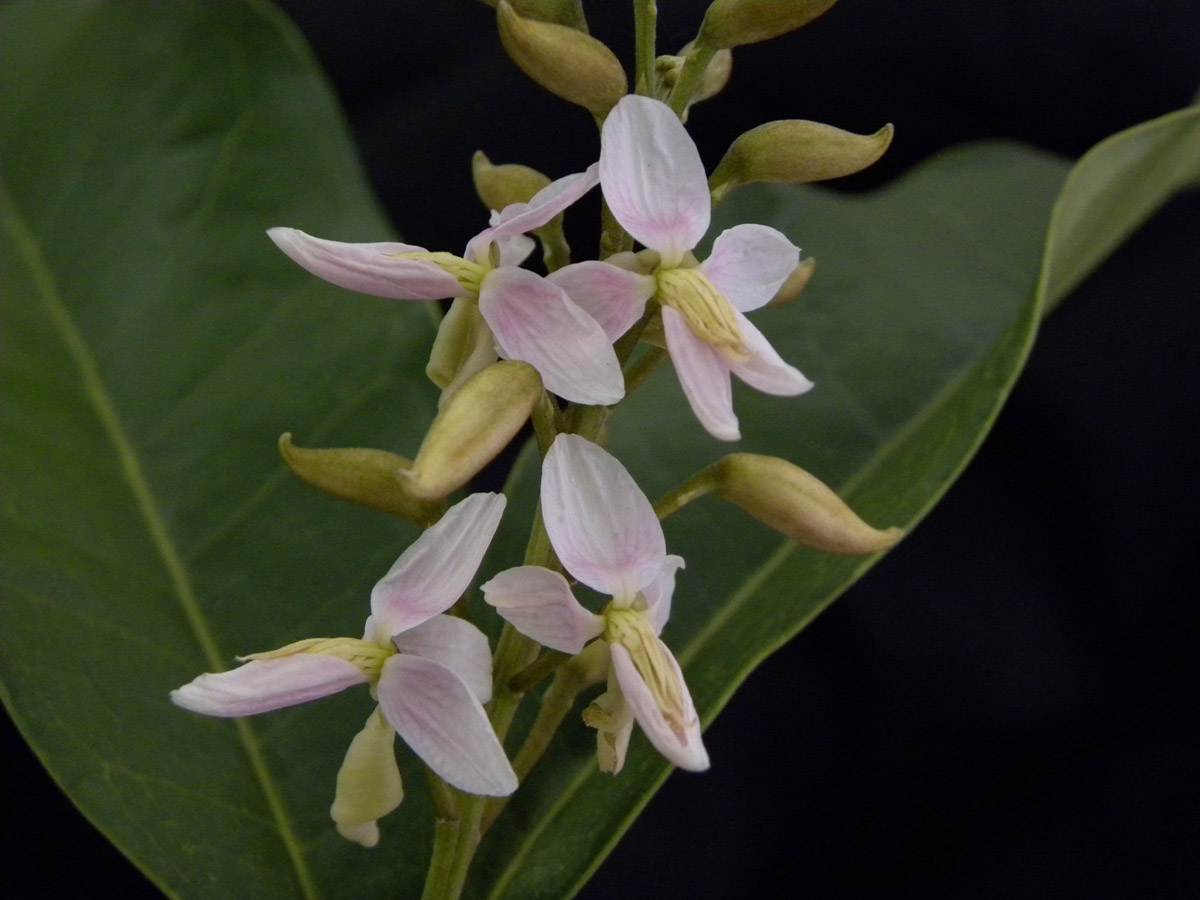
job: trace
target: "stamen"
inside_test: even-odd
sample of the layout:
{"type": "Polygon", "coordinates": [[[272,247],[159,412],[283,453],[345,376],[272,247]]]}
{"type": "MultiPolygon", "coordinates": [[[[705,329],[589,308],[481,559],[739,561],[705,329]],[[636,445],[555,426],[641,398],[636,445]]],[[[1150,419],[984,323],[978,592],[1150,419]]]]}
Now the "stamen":
{"type": "Polygon", "coordinates": [[[715,347],[732,361],[743,361],[750,357],[733,308],[729,302],[703,273],[694,268],[671,268],[658,272],[656,299],[664,306],[668,306],[678,311],[694,334],[715,347]]]}

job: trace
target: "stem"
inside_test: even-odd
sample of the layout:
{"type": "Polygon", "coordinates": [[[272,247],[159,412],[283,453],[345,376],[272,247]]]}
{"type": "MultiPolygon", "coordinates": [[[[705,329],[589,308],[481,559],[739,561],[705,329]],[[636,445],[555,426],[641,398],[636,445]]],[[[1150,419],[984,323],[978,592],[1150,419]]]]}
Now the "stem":
{"type": "Polygon", "coordinates": [[[571,658],[570,654],[554,650],[548,650],[514,676],[509,682],[510,689],[519,693],[526,693],[547,677],[554,673],[562,663],[571,658]]]}
{"type": "Polygon", "coordinates": [[[678,79],[668,101],[668,105],[678,116],[682,117],[692,97],[700,85],[709,64],[718,50],[706,42],[702,33],[697,39],[694,49],[686,58],[678,79]]]}
{"type": "Polygon", "coordinates": [[[556,403],[547,392],[543,391],[540,399],[532,414],[532,423],[540,454],[543,458],[552,444],[557,433],[557,418],[559,411],[556,403]]]}
{"type": "Polygon", "coordinates": [[[480,825],[484,807],[484,798],[453,791],[458,800],[459,813],[454,819],[440,819],[436,822],[433,853],[421,900],[457,900],[465,884],[468,869],[481,835],[480,825]]]}
{"type": "Polygon", "coordinates": [[[674,489],[654,504],[655,513],[661,521],[694,500],[709,493],[717,487],[711,468],[702,471],[674,489]]]}
{"type": "Polygon", "coordinates": [[[635,88],[638,93],[651,97],[657,97],[656,71],[656,31],[657,9],[655,0],[634,0],[635,24],[635,88]]]}
{"type": "Polygon", "coordinates": [[[626,397],[638,389],[644,381],[666,361],[668,357],[667,351],[654,346],[628,367],[625,373],[626,397]]]}

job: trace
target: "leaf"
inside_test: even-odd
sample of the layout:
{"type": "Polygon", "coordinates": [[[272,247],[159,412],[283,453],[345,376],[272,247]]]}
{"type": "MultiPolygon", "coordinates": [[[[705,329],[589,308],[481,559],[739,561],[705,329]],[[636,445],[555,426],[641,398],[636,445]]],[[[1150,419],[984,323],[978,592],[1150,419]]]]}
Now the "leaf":
{"type": "MultiPolygon", "coordinates": [[[[756,319],[784,358],[797,364],[817,385],[813,393],[790,401],[735,389],[746,448],[796,461],[833,486],[873,525],[912,527],[949,486],[982,441],[1025,360],[1043,304],[1056,302],[1162,202],[1200,172],[1200,106],[1122,132],[1099,145],[1075,165],[1014,145],[986,144],[946,152],[880,193],[843,197],[817,188],[760,188],[737,194],[720,210],[720,228],[746,220],[777,226],[818,259],[818,275],[795,308],[765,310],[756,319]]],[[[687,560],[664,639],[676,650],[702,718],[709,723],[753,668],[811,621],[875,561],[833,557],[784,542],[731,507],[711,498],[686,508],[665,523],[669,549],[687,560]]],[[[616,779],[596,771],[592,734],[570,719],[545,758],[510,804],[511,831],[501,818],[481,850],[467,896],[529,900],[570,897],[584,883],[672,769],[643,739],[635,736],[624,771],[616,779]]],[[[727,452],[704,434],[688,410],[672,374],[660,373],[614,417],[611,448],[653,497],[727,452]]],[[[714,765],[752,765],[753,749],[741,760],[713,760],[714,765]]]]}
{"type": "Polygon", "coordinates": [[[431,837],[419,769],[402,759],[414,790],[371,866],[361,865],[366,852],[336,836],[327,814],[341,755],[372,707],[365,690],[240,724],[198,717],[171,706],[166,693],[204,671],[230,667],[235,654],[270,649],[300,637],[361,633],[370,587],[414,537],[416,529],[320,496],[288,476],[274,451],[277,435],[291,429],[301,444],[379,445],[412,455],[435,408],[435,393],[422,374],[433,322],[424,309],[349,295],[310,277],[276,251],[263,230],[282,223],[349,240],[387,236],[332,97],[297,32],[264,3],[88,3],[36,0],[0,10],[0,145],[5,287],[0,358],[3,386],[0,684],[14,720],[51,772],[84,813],[167,893],[190,898],[374,897],[390,891],[391,866],[419,885],[431,837]]]}

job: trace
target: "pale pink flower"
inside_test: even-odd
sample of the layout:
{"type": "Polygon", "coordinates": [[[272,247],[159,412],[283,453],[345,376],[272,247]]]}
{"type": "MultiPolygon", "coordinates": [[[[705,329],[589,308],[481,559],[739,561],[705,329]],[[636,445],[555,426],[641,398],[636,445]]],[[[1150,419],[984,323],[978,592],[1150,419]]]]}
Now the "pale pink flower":
{"type": "Polygon", "coordinates": [[[170,694],[176,705],[210,716],[231,717],[259,714],[327,696],[356,684],[370,684],[379,705],[351,745],[337,782],[337,794],[331,813],[342,835],[370,847],[378,841],[377,819],[394,809],[403,795],[393,750],[393,735],[397,733],[430,768],[448,783],[469,793],[503,797],[516,789],[518,781],[483,709],[492,692],[492,658],[486,637],[472,623],[443,613],[465,592],[499,523],[506,499],[497,494],[474,494],[459,502],[407,549],[373,589],[363,638],[319,638],[299,641],[278,650],[246,656],[242,666],[226,672],[202,675],[170,694]]]}
{"type": "Polygon", "coordinates": [[[605,641],[611,657],[608,691],[585,712],[585,721],[598,729],[598,750],[601,768],[612,773],[620,770],[634,719],[661,753],[677,766],[697,772],[710,765],[701,737],[699,720],[677,661],[658,636],[668,618],[677,570],[684,565],[680,557],[666,554],[664,534],[651,505],[624,467],[600,447],[576,435],[560,434],[545,457],[541,487],[541,507],[550,541],[565,569],[584,584],[612,598],[599,615],[589,611],[576,599],[567,580],[558,572],[534,565],[505,570],[483,586],[485,599],[520,632],[553,649],[576,655],[595,637],[605,641]]]}
{"type": "Polygon", "coordinates": [[[438,334],[428,372],[438,386],[451,390],[499,356],[526,362],[538,370],[547,389],[570,401],[596,405],[616,404],[624,394],[623,378],[612,346],[602,327],[554,283],[519,267],[532,251],[535,242],[526,233],[539,228],[597,184],[597,164],[586,171],[561,178],[538,192],[529,203],[514,204],[492,214],[489,227],[470,240],[462,257],[395,242],[353,244],[320,239],[291,228],[271,228],[267,233],[282,251],[309,272],[346,289],[392,299],[429,300],[456,298],[438,334]]]}

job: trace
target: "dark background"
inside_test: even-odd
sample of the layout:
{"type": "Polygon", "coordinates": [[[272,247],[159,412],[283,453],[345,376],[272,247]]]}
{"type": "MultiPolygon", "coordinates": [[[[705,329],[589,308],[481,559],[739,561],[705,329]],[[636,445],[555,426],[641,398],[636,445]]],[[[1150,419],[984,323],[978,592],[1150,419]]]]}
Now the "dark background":
{"type": "MultiPolygon", "coordinates": [[[[822,900],[893,898],[1008,900],[1200,897],[1196,642],[1197,377],[1200,373],[1200,193],[1175,200],[1053,315],[993,435],[959,482],[917,531],[800,637],[757,670],[705,737],[715,766],[706,776],[674,775],[580,896],[586,900],[758,896],[784,882],[789,894],[822,900]]],[[[811,118],[863,133],[894,121],[897,139],[883,163],[839,188],[869,190],[946,145],[982,138],[1013,138],[1073,157],[1114,131],[1187,104],[1200,86],[1200,3],[1013,0],[845,0],[804,31],[737,51],[733,81],[723,96],[693,110],[691,126],[710,167],[735,135],[770,118],[811,118]]],[[[480,146],[497,162],[524,161],[556,177],[581,168],[597,154],[590,117],[540,92],[502,55],[486,6],[466,0],[290,0],[281,4],[299,23],[335,83],[383,203],[401,234],[425,246],[456,249],[477,230],[468,170],[469,154],[480,146]]],[[[5,721],[6,782],[31,793],[4,854],[28,850],[42,899],[99,891],[132,900],[159,896],[60,796],[5,721]]],[[[629,60],[629,3],[589,0],[592,29],[629,60]]],[[[705,3],[661,0],[660,47],[672,50],[693,36],[705,3]]]]}

